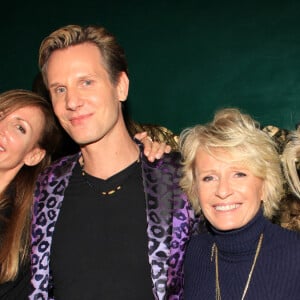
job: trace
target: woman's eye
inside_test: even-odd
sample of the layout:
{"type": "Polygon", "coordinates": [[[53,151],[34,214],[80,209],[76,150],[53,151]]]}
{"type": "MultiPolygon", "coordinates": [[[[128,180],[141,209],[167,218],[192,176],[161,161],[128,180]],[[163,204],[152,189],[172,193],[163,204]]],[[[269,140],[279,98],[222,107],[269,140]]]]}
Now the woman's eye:
{"type": "Polygon", "coordinates": [[[247,176],[246,173],[242,172],[236,172],[235,176],[236,175],[238,177],[243,177],[247,176]]]}
{"type": "Polygon", "coordinates": [[[17,129],[23,134],[27,133],[26,132],[25,128],[23,126],[19,125],[17,125],[17,129]]]}
{"type": "Polygon", "coordinates": [[[204,177],[203,177],[202,181],[207,182],[212,181],[213,180],[213,176],[206,176],[204,177]]]}

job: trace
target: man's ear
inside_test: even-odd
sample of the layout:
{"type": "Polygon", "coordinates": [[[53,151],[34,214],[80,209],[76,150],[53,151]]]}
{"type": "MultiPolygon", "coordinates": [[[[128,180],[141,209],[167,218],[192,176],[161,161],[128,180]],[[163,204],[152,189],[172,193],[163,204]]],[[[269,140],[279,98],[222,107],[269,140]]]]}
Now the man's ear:
{"type": "Polygon", "coordinates": [[[28,166],[32,166],[36,165],[45,157],[46,153],[45,149],[42,149],[38,147],[36,147],[27,154],[24,159],[24,164],[28,166]]]}
{"type": "Polygon", "coordinates": [[[118,100],[122,102],[125,101],[126,101],[128,95],[129,87],[129,79],[126,73],[125,72],[121,72],[117,85],[118,97],[119,98],[118,100]]]}

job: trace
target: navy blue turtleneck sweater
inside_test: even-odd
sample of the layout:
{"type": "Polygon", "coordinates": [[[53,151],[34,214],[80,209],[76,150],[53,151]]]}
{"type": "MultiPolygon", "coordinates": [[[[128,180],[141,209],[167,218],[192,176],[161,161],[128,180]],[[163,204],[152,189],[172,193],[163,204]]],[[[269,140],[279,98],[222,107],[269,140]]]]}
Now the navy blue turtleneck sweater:
{"type": "Polygon", "coordinates": [[[277,225],[273,224],[263,216],[261,210],[253,220],[243,227],[237,230],[227,231],[219,231],[210,227],[208,233],[202,233],[192,237],[187,249],[184,268],[185,274],[184,299],[189,300],[198,299],[215,300],[216,294],[215,259],[211,260],[212,248],[213,242],[218,246],[219,273],[219,280],[222,300],[236,300],[241,299],[249,274],[254,258],[260,235],[263,232],[263,239],[261,248],[245,299],[258,300],[300,300],[300,233],[286,230],[277,225]]]}

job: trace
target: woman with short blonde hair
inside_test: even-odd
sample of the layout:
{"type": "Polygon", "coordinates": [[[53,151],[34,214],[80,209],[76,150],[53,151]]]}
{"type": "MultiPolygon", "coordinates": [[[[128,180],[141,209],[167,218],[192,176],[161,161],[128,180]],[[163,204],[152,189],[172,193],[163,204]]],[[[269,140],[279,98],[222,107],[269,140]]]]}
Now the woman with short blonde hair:
{"type": "Polygon", "coordinates": [[[212,122],[184,130],[180,137],[180,148],[183,158],[183,176],[181,182],[182,188],[188,195],[193,206],[197,213],[202,213],[205,220],[206,231],[192,236],[185,255],[184,268],[185,279],[184,284],[184,298],[189,300],[204,299],[281,299],[298,300],[300,293],[299,277],[300,271],[300,237],[298,233],[284,229],[270,221],[283,195],[283,187],[284,183],[282,174],[279,154],[273,141],[249,115],[241,113],[238,109],[222,109],[216,113],[212,122]]]}
{"type": "Polygon", "coordinates": [[[252,119],[249,115],[243,114],[238,110],[233,108],[229,108],[217,112],[212,122],[205,125],[197,125],[194,127],[183,130],[180,136],[180,149],[184,157],[183,168],[183,177],[181,181],[181,185],[188,195],[196,212],[200,212],[199,202],[195,188],[195,179],[193,171],[196,154],[199,148],[203,149],[209,153],[214,149],[221,148],[230,153],[241,163],[245,164],[254,174],[264,180],[264,188],[265,198],[262,204],[264,208],[264,213],[266,217],[271,218],[278,207],[279,202],[283,195],[283,179],[280,164],[280,159],[276,147],[276,143],[270,138],[268,134],[261,130],[258,123],[252,119]]]}

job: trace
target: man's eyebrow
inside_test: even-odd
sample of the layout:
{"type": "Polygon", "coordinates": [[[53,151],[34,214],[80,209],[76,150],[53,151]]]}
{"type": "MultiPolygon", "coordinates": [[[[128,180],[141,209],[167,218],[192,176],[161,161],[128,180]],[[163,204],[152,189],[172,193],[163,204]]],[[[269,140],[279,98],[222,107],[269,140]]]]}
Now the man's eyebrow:
{"type": "Polygon", "coordinates": [[[51,88],[56,87],[60,85],[58,82],[54,82],[53,84],[52,82],[49,86],[49,88],[51,88]]]}

